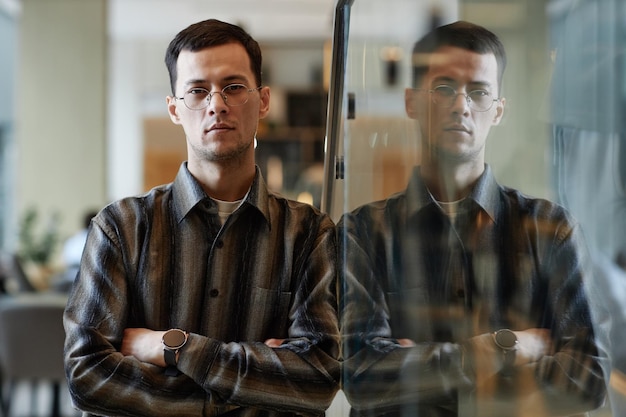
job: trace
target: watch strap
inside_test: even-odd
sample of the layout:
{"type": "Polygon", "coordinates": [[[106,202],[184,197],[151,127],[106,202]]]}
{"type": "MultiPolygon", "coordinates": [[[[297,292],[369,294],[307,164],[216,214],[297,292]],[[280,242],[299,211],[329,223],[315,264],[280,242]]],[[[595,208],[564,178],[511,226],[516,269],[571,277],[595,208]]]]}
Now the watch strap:
{"type": "Polygon", "coordinates": [[[163,343],[163,358],[166,364],[165,375],[170,376],[175,376],[180,374],[178,367],[178,353],[183,346],[187,343],[187,338],[190,334],[185,331],[180,329],[170,329],[164,333],[160,343],[163,343]]]}
{"type": "Polygon", "coordinates": [[[502,367],[499,374],[506,376],[510,376],[515,370],[514,364],[515,364],[517,346],[518,340],[514,333],[508,329],[501,329],[501,330],[494,332],[494,341],[497,347],[500,348],[502,356],[502,367]]]}
{"type": "Polygon", "coordinates": [[[165,348],[164,349],[164,357],[165,363],[169,366],[177,367],[177,359],[176,357],[178,352],[171,349],[165,348]]]}
{"type": "Polygon", "coordinates": [[[164,347],[164,358],[166,363],[165,376],[177,376],[181,373],[177,367],[177,359],[176,357],[178,352],[164,347]]]}
{"type": "Polygon", "coordinates": [[[168,376],[176,376],[181,373],[177,367],[179,350],[187,343],[188,333],[179,329],[169,329],[163,336],[162,341],[164,348],[164,360],[166,364],[165,374],[168,376]]]}
{"type": "Polygon", "coordinates": [[[168,376],[177,376],[181,374],[177,367],[173,366],[167,366],[165,369],[165,375],[168,376]]]}
{"type": "Polygon", "coordinates": [[[502,375],[507,376],[513,374],[515,368],[514,366],[516,354],[515,348],[510,350],[503,350],[502,355],[503,353],[503,366],[500,372],[502,375]]]}

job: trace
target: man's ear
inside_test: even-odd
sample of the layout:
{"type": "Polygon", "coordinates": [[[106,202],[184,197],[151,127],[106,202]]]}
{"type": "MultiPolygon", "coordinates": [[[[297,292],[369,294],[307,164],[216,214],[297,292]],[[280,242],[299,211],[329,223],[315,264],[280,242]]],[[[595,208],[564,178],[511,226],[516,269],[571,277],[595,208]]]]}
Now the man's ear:
{"type": "Polygon", "coordinates": [[[504,110],[506,102],[506,98],[501,98],[496,104],[496,113],[493,120],[493,125],[498,125],[502,119],[504,114],[504,110]]]}
{"type": "Polygon", "coordinates": [[[264,86],[259,91],[260,95],[259,118],[260,120],[266,117],[269,112],[270,108],[270,87],[264,86]]]}
{"type": "Polygon", "coordinates": [[[166,98],[168,113],[172,122],[175,124],[179,125],[181,124],[179,115],[178,114],[177,100],[175,97],[171,96],[167,96],[166,98]]]}
{"type": "Polygon", "coordinates": [[[412,119],[418,119],[417,97],[417,93],[415,89],[409,88],[405,88],[405,110],[408,117],[412,119]]]}

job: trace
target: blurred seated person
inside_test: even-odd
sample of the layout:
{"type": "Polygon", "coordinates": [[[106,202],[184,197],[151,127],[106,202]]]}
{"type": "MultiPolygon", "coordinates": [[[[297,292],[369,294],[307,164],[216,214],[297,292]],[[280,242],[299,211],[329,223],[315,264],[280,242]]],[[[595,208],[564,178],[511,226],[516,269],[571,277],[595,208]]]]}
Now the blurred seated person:
{"type": "Polygon", "coordinates": [[[63,291],[69,290],[78,272],[83,251],[86,241],[88,229],[92,218],[96,216],[97,211],[88,211],[84,216],[82,222],[82,228],[73,235],[68,238],[64,243],[62,250],[62,260],[65,268],[61,273],[54,277],[52,285],[56,290],[63,291]]]}
{"type": "Polygon", "coordinates": [[[340,304],[341,330],[343,345],[343,389],[350,403],[352,416],[404,416],[437,417],[460,416],[555,416],[576,415],[601,406],[606,391],[601,358],[595,340],[584,284],[590,277],[590,263],[580,227],[563,208],[546,200],[530,198],[518,191],[498,184],[485,160],[485,143],[491,128],[502,120],[506,100],[500,94],[506,59],[504,47],[496,35],[482,27],[466,22],[458,22],[435,29],[416,44],[413,53],[413,87],[405,92],[407,115],[418,121],[422,146],[422,165],[414,169],[406,190],[381,201],[370,203],[344,215],[339,225],[340,259],[344,259],[340,304]]]}

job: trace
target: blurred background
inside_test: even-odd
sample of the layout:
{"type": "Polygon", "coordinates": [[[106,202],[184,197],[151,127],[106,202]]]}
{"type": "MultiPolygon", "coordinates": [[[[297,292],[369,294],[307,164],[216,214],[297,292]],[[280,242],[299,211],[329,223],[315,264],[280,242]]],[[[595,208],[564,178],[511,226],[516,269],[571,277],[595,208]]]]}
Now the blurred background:
{"type": "MultiPolygon", "coordinates": [[[[272,87],[272,111],[259,130],[258,161],[272,187],[290,196],[319,200],[320,189],[308,190],[310,179],[321,175],[327,94],[323,83],[330,65],[325,60],[325,49],[331,46],[334,0],[262,1],[250,0],[216,1],[110,0],[0,0],[1,81],[0,128],[1,185],[0,192],[0,246],[6,249],[19,248],[20,222],[34,210],[37,216],[32,225],[35,236],[54,224],[58,227],[57,240],[62,241],[81,228],[84,214],[120,197],[136,194],[172,180],[186,154],[185,139],[181,128],[171,123],[166,111],[165,96],[170,94],[168,76],[163,60],[167,44],[178,31],[197,20],[213,17],[242,25],[261,43],[264,55],[264,83],[272,87]]],[[[59,245],[52,253],[53,261],[59,261],[59,245]]]]}
{"type": "MultiPolygon", "coordinates": [[[[597,293],[612,314],[606,334],[619,339],[624,324],[626,248],[626,147],[622,136],[626,82],[626,6],[622,0],[353,0],[175,0],[0,0],[0,291],[14,296],[25,293],[65,294],[84,243],[84,222],[111,200],[148,191],[152,186],[172,181],[186,154],[183,130],[169,122],[164,98],[171,92],[163,58],[168,43],[179,30],[201,19],[216,18],[241,25],[260,42],[264,56],[264,84],[271,87],[271,111],[258,130],[257,161],[271,189],[320,207],[337,220],[343,211],[403,189],[411,167],[420,161],[414,126],[404,115],[403,92],[409,85],[410,52],[413,42],[433,25],[463,19],[484,25],[501,37],[509,55],[504,88],[508,107],[502,124],[493,131],[487,145],[487,158],[500,182],[538,197],[545,197],[566,205],[583,224],[598,271],[597,293]],[[335,6],[350,6],[350,26],[345,33],[346,66],[340,75],[333,58],[335,6]],[[327,121],[333,74],[341,79],[345,94],[330,100],[341,121],[329,131],[327,121]]],[[[73,414],[62,385],[35,391],[30,384],[17,386],[11,415],[47,415],[56,390],[60,390],[60,414],[73,414]]],[[[3,397],[12,394],[5,371],[3,397]]],[[[617,379],[614,386],[626,393],[624,379],[617,379]]],[[[339,403],[330,414],[343,414],[346,409],[339,403]]]]}

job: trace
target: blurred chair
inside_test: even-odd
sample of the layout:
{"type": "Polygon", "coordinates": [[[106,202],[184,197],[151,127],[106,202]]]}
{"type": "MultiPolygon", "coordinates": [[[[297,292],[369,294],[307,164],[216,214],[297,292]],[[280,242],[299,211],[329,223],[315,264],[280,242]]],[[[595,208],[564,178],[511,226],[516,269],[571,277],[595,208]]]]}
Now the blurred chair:
{"type": "Polygon", "coordinates": [[[9,293],[14,292],[35,292],[36,290],[28,278],[22,265],[22,262],[17,254],[13,254],[4,252],[0,252],[0,278],[2,278],[4,291],[9,293]]]}
{"type": "MultiPolygon", "coordinates": [[[[62,321],[63,312],[67,299],[62,295],[50,293],[41,293],[0,297],[0,372],[2,376],[0,387],[8,390],[0,389],[0,410],[4,417],[9,416],[17,382],[31,381],[35,389],[37,382],[48,382],[52,384],[52,393],[51,416],[60,416],[60,391],[61,383],[65,383],[63,360],[64,332],[62,321]]],[[[36,392],[34,388],[31,393],[31,408],[36,405],[36,392]]]]}

